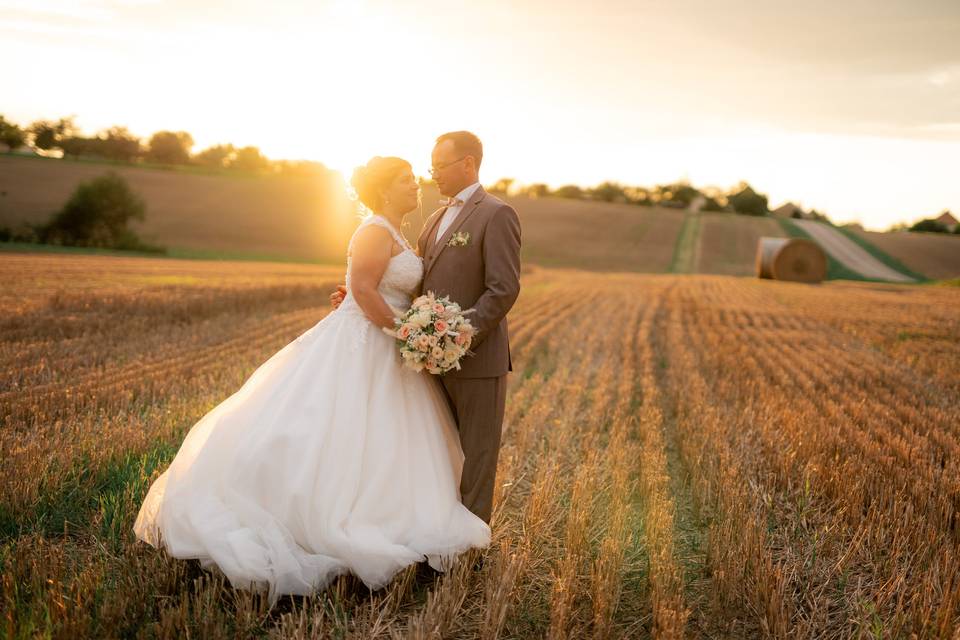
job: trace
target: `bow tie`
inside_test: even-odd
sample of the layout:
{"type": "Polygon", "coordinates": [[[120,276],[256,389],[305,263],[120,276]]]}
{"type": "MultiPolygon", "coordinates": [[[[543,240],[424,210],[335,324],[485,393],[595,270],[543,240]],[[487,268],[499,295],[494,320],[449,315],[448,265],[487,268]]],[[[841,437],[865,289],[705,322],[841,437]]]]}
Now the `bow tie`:
{"type": "Polygon", "coordinates": [[[441,198],[439,202],[440,202],[441,206],[451,207],[460,206],[464,204],[463,200],[453,197],[447,198],[441,198]]]}

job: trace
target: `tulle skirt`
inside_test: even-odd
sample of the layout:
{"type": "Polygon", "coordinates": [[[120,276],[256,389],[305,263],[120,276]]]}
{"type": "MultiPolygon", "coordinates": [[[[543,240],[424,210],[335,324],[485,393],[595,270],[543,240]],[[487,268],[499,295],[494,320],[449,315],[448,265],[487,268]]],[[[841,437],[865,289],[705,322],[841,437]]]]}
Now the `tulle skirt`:
{"type": "Polygon", "coordinates": [[[404,567],[423,559],[442,572],[457,553],[489,544],[490,528],[460,503],[458,487],[464,459],[454,420],[437,381],[402,367],[393,340],[368,321],[357,309],[340,307],[262,364],[238,390],[194,424],[169,468],[152,484],[133,527],[137,537],[179,558],[199,558],[203,567],[217,566],[234,587],[268,591],[272,603],[283,594],[307,595],[344,573],[353,573],[372,589],[383,587],[404,567]]]}

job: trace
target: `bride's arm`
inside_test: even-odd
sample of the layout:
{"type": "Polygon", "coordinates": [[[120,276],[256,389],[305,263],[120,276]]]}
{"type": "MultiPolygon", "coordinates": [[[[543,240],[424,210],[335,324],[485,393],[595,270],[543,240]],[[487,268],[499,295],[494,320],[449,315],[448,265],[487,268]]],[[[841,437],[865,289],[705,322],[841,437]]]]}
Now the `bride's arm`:
{"type": "Polygon", "coordinates": [[[358,234],[353,243],[350,270],[351,287],[354,298],[365,314],[373,323],[382,328],[394,328],[395,313],[380,294],[377,289],[390,260],[393,240],[389,232],[380,226],[369,225],[358,234]]]}

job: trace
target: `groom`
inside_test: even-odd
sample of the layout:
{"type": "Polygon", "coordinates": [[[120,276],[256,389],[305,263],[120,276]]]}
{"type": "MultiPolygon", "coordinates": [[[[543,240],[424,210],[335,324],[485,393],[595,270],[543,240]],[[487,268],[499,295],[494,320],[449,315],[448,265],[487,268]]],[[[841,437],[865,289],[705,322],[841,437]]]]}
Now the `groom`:
{"type": "MultiPolygon", "coordinates": [[[[444,133],[437,138],[432,154],[431,175],[445,199],[442,207],[428,218],[417,241],[418,253],[423,258],[424,274],[420,292],[433,291],[438,297],[447,295],[464,309],[476,309],[468,318],[477,330],[471,345],[474,355],[462,359],[460,369],[440,375],[440,381],[457,423],[461,444],[465,457],[460,489],[463,504],[481,519],[490,522],[506,395],[507,372],[512,371],[506,315],[519,295],[521,231],[518,215],[512,207],[484,190],[479,183],[479,169],[482,159],[482,144],[475,134],[465,131],[444,133]]],[[[336,306],[342,298],[342,291],[330,296],[336,306]]]]}

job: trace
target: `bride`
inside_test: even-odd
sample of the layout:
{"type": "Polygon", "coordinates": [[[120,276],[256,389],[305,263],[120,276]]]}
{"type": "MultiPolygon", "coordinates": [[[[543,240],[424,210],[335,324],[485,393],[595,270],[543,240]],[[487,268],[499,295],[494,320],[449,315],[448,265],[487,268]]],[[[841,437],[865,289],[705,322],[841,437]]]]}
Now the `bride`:
{"type": "Polygon", "coordinates": [[[351,238],[347,256],[347,295],[340,307],[272,356],[238,390],[194,424],[168,469],[151,486],[133,527],[138,538],[179,558],[198,558],[203,567],[220,569],[234,587],[268,591],[271,604],[284,594],[306,595],[348,572],[356,575],[371,589],[382,588],[399,570],[424,559],[436,570],[444,571],[459,552],[489,544],[490,528],[460,502],[459,486],[463,457],[453,416],[435,380],[402,366],[393,339],[380,330],[393,325],[394,309],[408,309],[422,277],[422,261],[398,230],[405,214],[418,206],[419,188],[409,163],[399,158],[376,157],[353,173],[352,183],[363,203],[374,212],[363,220],[351,238]]]}

